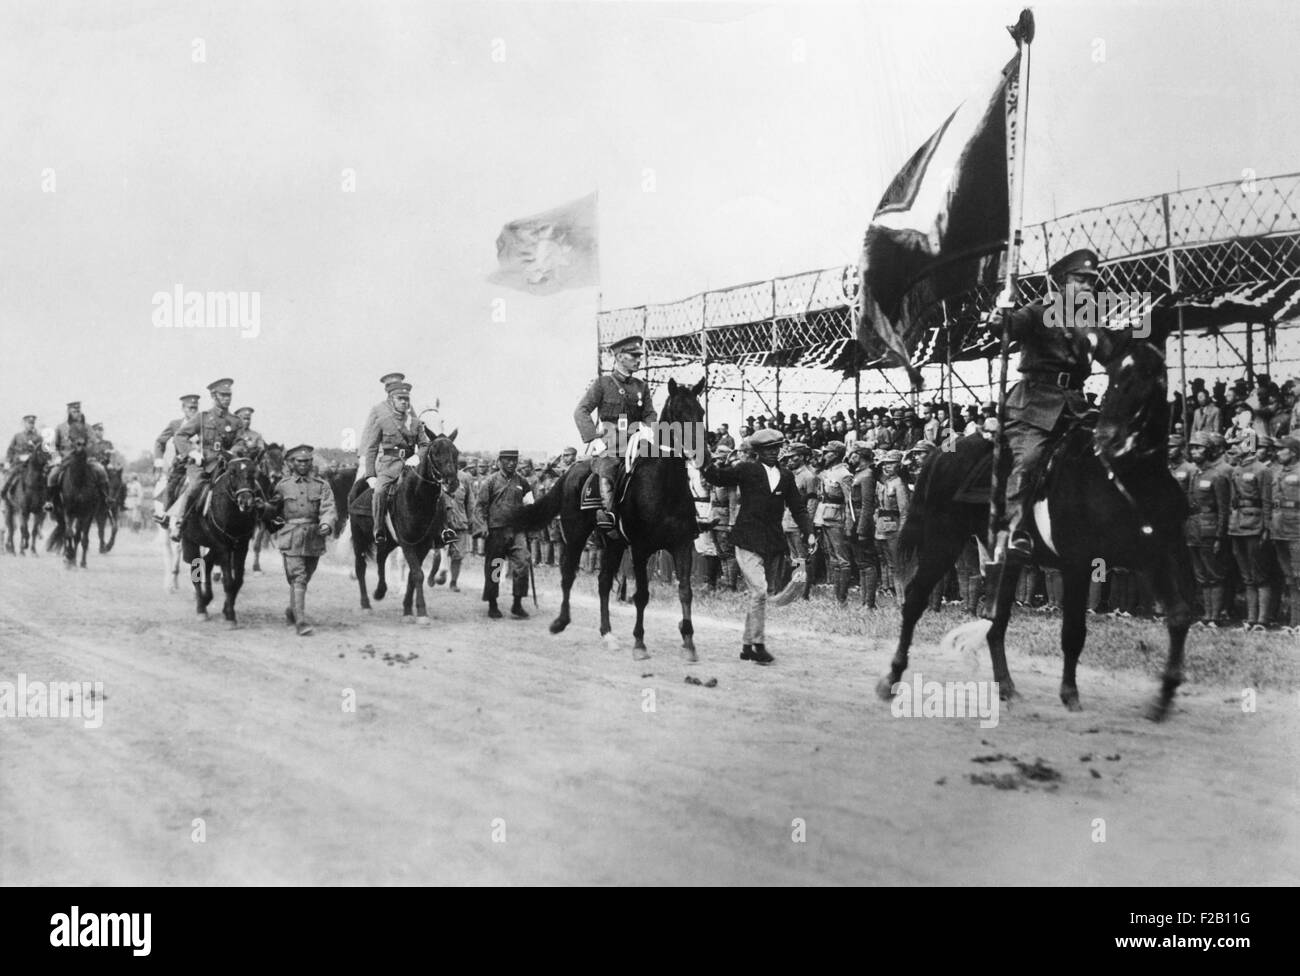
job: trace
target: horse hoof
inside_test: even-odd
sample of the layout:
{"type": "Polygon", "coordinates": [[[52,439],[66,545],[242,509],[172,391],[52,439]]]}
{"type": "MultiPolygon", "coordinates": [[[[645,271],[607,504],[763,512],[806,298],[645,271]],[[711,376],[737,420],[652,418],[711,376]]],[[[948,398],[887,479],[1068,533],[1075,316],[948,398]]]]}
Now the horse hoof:
{"type": "Polygon", "coordinates": [[[1144,716],[1150,721],[1158,723],[1163,721],[1167,717],[1170,703],[1159,697],[1148,703],[1144,710],[1144,716]]]}
{"type": "Polygon", "coordinates": [[[372,612],[372,607],[367,603],[360,606],[360,610],[364,612],[372,612]]]}
{"type": "Polygon", "coordinates": [[[607,650],[616,651],[620,647],[617,639],[612,633],[608,633],[602,636],[602,641],[607,650]]]}
{"type": "Polygon", "coordinates": [[[648,651],[644,646],[640,646],[633,649],[633,660],[638,661],[642,661],[650,659],[651,656],[648,651]]]}
{"type": "Polygon", "coordinates": [[[417,625],[423,626],[427,626],[431,625],[431,619],[427,616],[418,616],[416,620],[417,625]]]}
{"type": "Polygon", "coordinates": [[[682,658],[685,663],[698,663],[698,656],[694,648],[688,648],[684,647],[682,653],[682,658]]]}
{"type": "Polygon", "coordinates": [[[567,626],[567,622],[557,618],[549,626],[550,633],[555,634],[561,633],[567,626]]]}
{"type": "Polygon", "coordinates": [[[233,630],[238,628],[238,624],[236,620],[232,620],[225,621],[227,629],[233,630]]]}
{"type": "Polygon", "coordinates": [[[878,698],[884,701],[892,701],[894,697],[894,687],[896,683],[890,675],[881,678],[876,685],[876,691],[878,698]]]}
{"type": "Polygon", "coordinates": [[[259,576],[263,575],[263,570],[258,567],[254,567],[251,574],[259,576]]]}
{"type": "Polygon", "coordinates": [[[1083,711],[1083,707],[1080,702],[1077,692],[1069,694],[1061,694],[1061,700],[1069,712],[1079,712],[1083,711]]]}
{"type": "Polygon", "coordinates": [[[413,615],[407,614],[403,614],[401,621],[404,624],[415,624],[415,619],[413,615]]]}

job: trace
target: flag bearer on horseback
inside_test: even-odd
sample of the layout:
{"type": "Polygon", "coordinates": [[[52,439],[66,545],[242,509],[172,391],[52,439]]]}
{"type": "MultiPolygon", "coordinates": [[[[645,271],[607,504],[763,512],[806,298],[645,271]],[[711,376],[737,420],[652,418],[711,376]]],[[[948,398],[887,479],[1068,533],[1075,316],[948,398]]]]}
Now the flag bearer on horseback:
{"type": "Polygon", "coordinates": [[[387,384],[388,399],[366,430],[361,450],[363,469],[357,481],[365,481],[373,491],[372,506],[376,544],[383,545],[389,541],[386,521],[390,489],[400,478],[403,465],[415,466],[418,462],[417,447],[429,443],[429,438],[423,426],[410,411],[411,384],[394,379],[387,384]]]}
{"type": "Polygon", "coordinates": [[[0,493],[0,498],[7,498],[12,485],[18,478],[20,471],[31,455],[44,452],[44,444],[42,436],[36,428],[36,415],[29,414],[23,417],[23,429],[14,435],[7,449],[6,458],[9,470],[0,493]]]}
{"type": "Polygon", "coordinates": [[[578,403],[574,415],[578,430],[590,453],[596,456],[591,467],[599,479],[602,508],[597,514],[597,526],[611,537],[617,532],[614,516],[614,483],[618,473],[621,449],[625,447],[630,436],[643,424],[652,424],[658,419],[648,384],[634,375],[643,358],[643,343],[639,336],[630,336],[609,346],[615,361],[613,370],[596,378],[578,403]],[[597,412],[597,424],[592,421],[592,412],[597,412]]]}
{"type": "Polygon", "coordinates": [[[1056,441],[1073,420],[1086,414],[1091,408],[1083,393],[1083,384],[1091,372],[1093,348],[1086,330],[1074,328],[1072,311],[1091,300],[1099,274],[1097,253],[1084,248],[1066,255],[1048,269],[1052,281],[1060,291],[1059,305],[1050,306],[1040,302],[1003,314],[1009,315],[1009,338],[1020,343],[1020,379],[1007,394],[1005,436],[1013,460],[1006,488],[1006,516],[1011,549],[1026,560],[1032,553],[1032,539],[1023,524],[1032,474],[1048,446],[1056,441]],[[1052,314],[1063,306],[1065,314],[1060,316],[1052,314]]]}
{"type": "Polygon", "coordinates": [[[285,453],[292,471],[276,485],[269,509],[277,513],[275,543],[282,553],[291,600],[285,614],[287,622],[294,625],[299,636],[311,635],[313,631],[305,617],[305,598],[308,585],[326,548],[325,540],[332,533],[336,515],[333,492],[328,482],[312,473],[313,446],[300,445],[285,453]]]}
{"type": "Polygon", "coordinates": [[[203,486],[211,481],[222,461],[223,451],[229,451],[238,433],[239,419],[228,410],[232,397],[233,379],[224,378],[207,385],[214,405],[209,409],[186,418],[172,437],[177,457],[188,458],[186,473],[187,487],[165,514],[170,521],[172,541],[179,541],[184,518],[203,486]],[[199,437],[198,447],[191,445],[190,438],[199,437]]]}
{"type": "Polygon", "coordinates": [[[48,510],[59,504],[58,491],[62,463],[70,458],[78,443],[84,444],[88,467],[106,506],[110,505],[107,471],[98,459],[98,440],[93,429],[86,423],[79,401],[68,402],[67,419],[56,428],[55,445],[56,457],[47,475],[47,487],[51,493],[51,499],[45,503],[48,510]]]}

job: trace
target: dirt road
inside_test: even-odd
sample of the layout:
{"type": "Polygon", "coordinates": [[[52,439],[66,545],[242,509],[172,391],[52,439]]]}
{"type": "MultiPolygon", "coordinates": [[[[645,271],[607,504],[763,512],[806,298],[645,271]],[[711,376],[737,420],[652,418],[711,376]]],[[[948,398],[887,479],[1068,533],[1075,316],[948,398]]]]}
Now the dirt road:
{"type": "MultiPolygon", "coordinates": [[[[988,729],[972,718],[899,718],[872,694],[891,648],[784,631],[777,611],[768,641],[778,665],[764,670],[738,661],[738,624],[695,604],[701,664],[687,667],[677,656],[675,605],[652,605],[648,632],[652,661],[630,660],[631,608],[615,609],[622,648],[610,650],[595,637],[593,585],[584,581],[571,630],[555,638],[545,628],[558,603],[554,576],[542,573],[541,611],[532,620],[488,622],[477,596],[478,561],[469,562],[462,594],[433,589],[431,627],[403,626],[394,594],[364,616],[343,564],[324,564],[308,595],[317,635],[299,639],[283,622],[286,588],[279,570],[248,579],[240,601],[241,629],[195,621],[191,591],[164,593],[157,549],[128,535],[107,557],[91,552],[89,570],[66,572],[56,558],[0,558],[0,680],[103,682],[102,725],[90,729],[82,719],[0,718],[0,884],[355,884],[464,883],[1267,884],[1300,882],[1300,720],[1296,693],[1261,692],[1255,712],[1242,711],[1240,689],[1188,686],[1169,721],[1156,727],[1139,716],[1152,679],[1079,668],[1086,712],[1069,715],[1056,698],[1060,661],[1009,652],[1023,702],[988,729]]],[[[933,628],[913,662],[928,681],[987,679],[987,663],[937,651],[933,628]]]]}

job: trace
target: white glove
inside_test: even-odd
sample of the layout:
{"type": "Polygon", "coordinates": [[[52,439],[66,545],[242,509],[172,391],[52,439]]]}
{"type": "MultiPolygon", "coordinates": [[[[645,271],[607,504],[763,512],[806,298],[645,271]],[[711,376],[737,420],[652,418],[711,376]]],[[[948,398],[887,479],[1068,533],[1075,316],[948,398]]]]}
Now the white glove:
{"type": "Polygon", "coordinates": [[[588,453],[594,455],[606,453],[607,447],[602,437],[597,437],[588,443],[588,453]]]}
{"type": "Polygon", "coordinates": [[[372,491],[376,489],[377,480],[377,476],[371,476],[366,479],[366,484],[372,491]]]}
{"type": "Polygon", "coordinates": [[[414,453],[403,462],[405,466],[414,468],[419,466],[420,458],[417,453],[414,453]]]}
{"type": "Polygon", "coordinates": [[[22,463],[26,463],[30,457],[30,453],[26,453],[18,455],[18,461],[22,463]]]}
{"type": "Polygon", "coordinates": [[[323,536],[329,536],[332,532],[332,527],[329,523],[323,522],[319,526],[319,533],[323,536]]]}
{"type": "Polygon", "coordinates": [[[524,496],[522,500],[524,505],[534,505],[534,495],[532,491],[527,491],[524,496]]]}
{"type": "Polygon", "coordinates": [[[187,458],[201,464],[203,461],[203,456],[201,450],[195,449],[188,453],[187,458]]]}
{"type": "Polygon", "coordinates": [[[162,458],[155,458],[153,462],[153,468],[157,471],[161,471],[165,469],[165,460],[162,458]]]}
{"type": "Polygon", "coordinates": [[[816,533],[812,533],[807,537],[808,548],[808,552],[810,556],[816,553],[818,549],[818,539],[816,533]]]}

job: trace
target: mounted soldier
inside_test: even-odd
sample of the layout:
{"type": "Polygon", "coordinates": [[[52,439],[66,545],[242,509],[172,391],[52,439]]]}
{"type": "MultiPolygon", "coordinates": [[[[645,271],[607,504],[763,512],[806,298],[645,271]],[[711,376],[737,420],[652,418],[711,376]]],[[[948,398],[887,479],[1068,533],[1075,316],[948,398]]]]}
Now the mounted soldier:
{"type": "Polygon", "coordinates": [[[231,451],[237,456],[245,456],[250,457],[266,450],[267,445],[261,434],[251,428],[251,420],[255,408],[245,406],[234,412],[239,419],[238,430],[231,451]]]}
{"type": "Polygon", "coordinates": [[[110,504],[107,472],[98,458],[98,440],[93,429],[86,422],[79,401],[68,402],[67,419],[57,427],[55,439],[56,457],[47,474],[47,487],[52,495],[45,508],[52,509],[58,502],[59,477],[63,463],[69,458],[79,443],[84,445],[88,467],[106,506],[110,504]]]}
{"type": "Polygon", "coordinates": [[[180,541],[182,523],[203,487],[209,483],[222,465],[224,452],[228,452],[233,445],[238,434],[238,419],[228,410],[233,394],[233,379],[223,378],[207,385],[213,402],[211,408],[186,418],[172,436],[177,458],[187,458],[186,476],[187,486],[167,512],[173,541],[180,541]],[[191,445],[191,437],[198,437],[198,446],[191,445]]]}
{"type": "Polygon", "coordinates": [[[612,538],[617,535],[614,513],[614,486],[619,470],[622,450],[640,425],[656,423],[657,417],[648,383],[633,374],[641,364],[644,352],[642,338],[633,335],[610,345],[615,362],[613,370],[596,378],[581,398],[574,412],[574,418],[580,435],[593,456],[592,469],[598,478],[602,508],[597,514],[597,527],[612,538]],[[597,412],[597,424],[592,421],[592,412],[597,412]]]}
{"type": "MultiPolygon", "coordinates": [[[[155,473],[155,495],[160,498],[163,510],[169,507],[174,499],[185,472],[185,454],[174,453],[171,471],[167,472],[166,453],[168,445],[173,445],[176,432],[187,420],[197,415],[200,398],[199,394],[188,394],[179,398],[183,413],[182,417],[170,421],[155,439],[153,466],[155,473]],[[157,491],[156,484],[165,478],[166,482],[164,490],[160,495],[157,491]]],[[[153,516],[155,521],[161,525],[166,525],[166,514],[158,513],[153,516]]]]}
{"type": "Polygon", "coordinates": [[[6,458],[9,470],[0,493],[0,498],[7,498],[12,485],[19,477],[22,467],[32,455],[45,453],[44,442],[40,433],[36,428],[36,415],[29,414],[23,417],[23,429],[14,435],[7,449],[6,458]]]}
{"type": "Polygon", "coordinates": [[[416,448],[429,443],[428,433],[410,410],[411,384],[398,380],[391,380],[386,386],[388,397],[381,410],[372,411],[373,423],[369,419],[361,449],[363,468],[357,480],[370,486],[373,493],[372,506],[376,544],[383,545],[389,543],[387,517],[391,488],[398,481],[403,464],[419,464],[416,448]]]}

